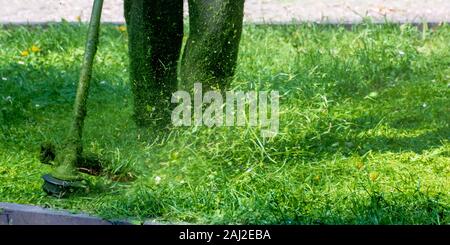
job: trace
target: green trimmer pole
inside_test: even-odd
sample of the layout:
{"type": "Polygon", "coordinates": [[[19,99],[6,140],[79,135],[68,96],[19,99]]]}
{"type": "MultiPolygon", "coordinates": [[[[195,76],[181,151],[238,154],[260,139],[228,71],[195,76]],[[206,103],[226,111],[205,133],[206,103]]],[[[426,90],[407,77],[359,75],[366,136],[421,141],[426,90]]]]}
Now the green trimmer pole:
{"type": "Polygon", "coordinates": [[[70,181],[77,181],[82,179],[76,168],[76,163],[80,161],[83,149],[82,142],[82,132],[87,109],[87,101],[92,74],[94,58],[96,53],[99,40],[99,32],[101,19],[101,15],[103,4],[103,0],[94,0],[86,44],[84,57],[81,70],[74,107],[73,121],[69,133],[66,144],[57,154],[55,161],[55,168],[49,177],[52,177],[70,184],[70,181]]]}

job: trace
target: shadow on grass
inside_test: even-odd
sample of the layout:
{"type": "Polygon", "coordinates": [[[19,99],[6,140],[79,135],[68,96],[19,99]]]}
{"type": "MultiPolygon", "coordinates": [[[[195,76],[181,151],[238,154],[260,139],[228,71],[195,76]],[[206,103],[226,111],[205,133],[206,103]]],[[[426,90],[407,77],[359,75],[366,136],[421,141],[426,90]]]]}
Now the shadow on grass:
{"type": "MultiPolygon", "coordinates": [[[[56,106],[65,107],[70,106],[74,103],[79,73],[78,65],[70,66],[70,68],[60,66],[20,65],[16,63],[11,63],[0,68],[2,76],[10,78],[0,83],[0,121],[3,128],[13,125],[17,126],[32,120],[37,110],[45,110],[46,107],[56,106]]],[[[96,103],[110,103],[117,97],[124,97],[130,95],[128,88],[123,86],[116,86],[109,83],[101,83],[101,81],[110,81],[115,78],[113,74],[97,69],[94,73],[91,85],[89,101],[96,103]]]]}
{"type": "Polygon", "coordinates": [[[373,136],[369,135],[364,131],[358,131],[351,134],[351,136],[344,136],[343,134],[333,133],[321,136],[319,140],[316,135],[307,135],[301,144],[307,145],[309,149],[317,154],[325,153],[332,154],[339,152],[345,155],[350,155],[355,152],[363,155],[369,151],[378,152],[410,152],[421,153],[424,151],[442,146],[444,140],[448,140],[450,137],[450,132],[448,128],[443,127],[414,136],[378,136],[380,135],[373,136]]]}

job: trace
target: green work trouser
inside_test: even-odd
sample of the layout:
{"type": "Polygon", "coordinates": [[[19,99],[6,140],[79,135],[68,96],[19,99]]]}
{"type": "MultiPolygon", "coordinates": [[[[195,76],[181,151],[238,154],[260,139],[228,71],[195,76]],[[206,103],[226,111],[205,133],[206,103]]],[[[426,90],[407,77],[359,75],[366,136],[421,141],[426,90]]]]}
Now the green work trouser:
{"type": "Polygon", "coordinates": [[[189,34],[181,61],[179,87],[177,77],[177,66],[181,51],[183,36],[183,0],[125,0],[125,18],[127,23],[129,39],[130,77],[134,98],[134,115],[136,123],[140,126],[149,126],[155,124],[166,125],[170,122],[171,105],[170,100],[172,95],[178,88],[191,91],[194,83],[199,82],[203,84],[204,89],[226,89],[233,75],[236,64],[238,49],[242,28],[244,0],[189,0],[189,34]]]}

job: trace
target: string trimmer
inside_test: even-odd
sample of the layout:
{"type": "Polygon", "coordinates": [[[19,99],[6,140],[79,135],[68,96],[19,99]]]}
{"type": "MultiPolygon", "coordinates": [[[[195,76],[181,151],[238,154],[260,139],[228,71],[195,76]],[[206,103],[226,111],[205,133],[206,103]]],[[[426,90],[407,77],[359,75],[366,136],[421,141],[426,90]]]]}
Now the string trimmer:
{"type": "Polygon", "coordinates": [[[76,166],[78,162],[82,161],[82,154],[83,150],[82,139],[82,132],[87,109],[87,101],[92,74],[93,64],[94,58],[96,53],[99,40],[99,35],[101,15],[103,4],[103,0],[94,0],[92,12],[89,27],[84,56],[74,105],[73,120],[66,143],[63,148],[57,152],[54,162],[54,170],[49,174],[43,176],[44,182],[43,189],[49,194],[57,196],[62,196],[66,194],[77,190],[83,187],[83,179],[76,166]]]}

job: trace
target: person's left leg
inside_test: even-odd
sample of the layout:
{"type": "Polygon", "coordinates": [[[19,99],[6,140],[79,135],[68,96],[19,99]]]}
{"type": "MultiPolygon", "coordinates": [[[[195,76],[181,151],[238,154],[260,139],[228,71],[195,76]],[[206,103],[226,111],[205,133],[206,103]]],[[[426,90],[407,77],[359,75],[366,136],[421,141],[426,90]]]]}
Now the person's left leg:
{"type": "Polygon", "coordinates": [[[229,85],[234,74],[237,58],[240,39],[242,30],[244,9],[244,0],[189,0],[189,17],[190,25],[189,36],[186,45],[181,63],[181,86],[188,90],[192,90],[194,83],[199,82],[203,83],[205,89],[216,89],[225,90],[229,85]]]}
{"type": "Polygon", "coordinates": [[[124,7],[129,39],[130,77],[131,86],[134,96],[134,118],[137,125],[142,127],[155,126],[159,126],[166,127],[170,122],[170,118],[172,105],[170,101],[172,93],[176,91],[177,87],[177,63],[179,59],[182,44],[183,30],[183,0],[125,0],[124,7]]]}

